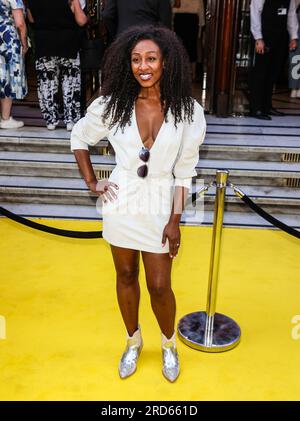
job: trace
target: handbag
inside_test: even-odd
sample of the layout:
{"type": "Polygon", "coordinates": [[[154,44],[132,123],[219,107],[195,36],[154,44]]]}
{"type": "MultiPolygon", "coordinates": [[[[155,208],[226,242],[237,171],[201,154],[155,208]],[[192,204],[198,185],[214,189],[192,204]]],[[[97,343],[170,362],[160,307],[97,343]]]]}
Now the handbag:
{"type": "Polygon", "coordinates": [[[103,40],[98,38],[90,39],[84,38],[81,43],[80,55],[81,71],[94,71],[99,70],[101,66],[101,62],[104,54],[105,46],[103,40]]]}

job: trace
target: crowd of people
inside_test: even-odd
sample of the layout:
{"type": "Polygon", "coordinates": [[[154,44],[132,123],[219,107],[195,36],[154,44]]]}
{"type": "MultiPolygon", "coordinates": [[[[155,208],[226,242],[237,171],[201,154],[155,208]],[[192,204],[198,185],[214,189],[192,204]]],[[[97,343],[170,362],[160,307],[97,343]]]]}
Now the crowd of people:
{"type": "MultiPolygon", "coordinates": [[[[59,89],[61,84],[63,108],[63,120],[67,130],[71,130],[82,114],[81,93],[81,73],[79,52],[81,47],[82,30],[88,23],[86,0],[0,0],[0,85],[1,115],[0,128],[21,128],[24,123],[13,118],[11,114],[13,100],[22,100],[28,94],[24,57],[28,49],[28,44],[33,44],[39,103],[43,118],[48,129],[53,131],[59,123],[59,89]],[[26,28],[26,23],[30,25],[34,40],[30,42],[26,28]]],[[[289,85],[291,98],[300,98],[300,80],[298,76],[300,45],[297,41],[300,33],[300,0],[250,0],[251,32],[255,41],[255,60],[250,76],[249,89],[250,116],[261,119],[271,119],[272,115],[279,116],[283,114],[272,107],[272,94],[274,85],[279,76],[287,50],[287,32],[290,36],[289,85]]],[[[102,12],[103,22],[109,44],[119,34],[131,26],[148,24],[161,25],[174,30],[186,48],[191,65],[193,80],[198,81],[197,66],[202,61],[203,29],[205,25],[205,0],[131,0],[126,2],[119,0],[105,0],[102,12]]]]}
{"type": "MultiPolygon", "coordinates": [[[[22,99],[28,94],[25,70],[25,55],[30,43],[34,48],[35,69],[37,81],[37,90],[40,107],[46,126],[49,130],[54,130],[59,122],[59,89],[61,84],[63,100],[63,120],[67,130],[71,130],[81,115],[81,87],[80,50],[82,35],[82,28],[88,24],[88,16],[86,8],[86,0],[0,0],[0,24],[2,29],[0,33],[0,66],[1,128],[20,128],[25,124],[11,117],[12,101],[22,99]],[[26,24],[30,26],[33,39],[29,39],[26,24]]],[[[115,0],[106,0],[103,12],[103,19],[106,30],[108,42],[112,41],[117,35],[131,26],[145,24],[161,25],[171,29],[174,24],[174,30],[181,39],[193,64],[193,74],[195,79],[195,69],[199,50],[201,56],[201,29],[204,24],[204,5],[203,0],[156,0],[146,1],[140,0],[127,2],[115,0]],[[188,21],[190,31],[186,31],[185,26],[188,21]]]]}

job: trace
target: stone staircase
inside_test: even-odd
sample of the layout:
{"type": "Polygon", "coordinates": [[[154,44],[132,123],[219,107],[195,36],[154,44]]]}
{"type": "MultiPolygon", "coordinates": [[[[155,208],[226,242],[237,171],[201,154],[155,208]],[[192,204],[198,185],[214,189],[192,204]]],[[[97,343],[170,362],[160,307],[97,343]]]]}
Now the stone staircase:
{"type": "MultiPolygon", "coordinates": [[[[216,169],[224,168],[230,170],[230,181],[237,185],[257,203],[277,218],[294,227],[300,227],[300,128],[297,117],[278,118],[258,126],[256,120],[244,118],[233,118],[221,119],[211,116],[207,116],[208,127],[205,142],[201,148],[200,159],[197,167],[198,179],[203,179],[205,184],[214,180],[216,169]]],[[[26,127],[17,131],[0,130],[0,205],[18,214],[26,216],[99,219],[101,215],[97,214],[95,205],[97,197],[88,191],[80,175],[73,155],[70,151],[69,133],[62,129],[51,132],[43,128],[26,127]]],[[[243,202],[228,188],[226,198],[224,225],[241,226],[268,226],[270,225],[246,207],[243,202]]],[[[108,142],[103,140],[95,147],[91,148],[91,159],[98,177],[107,177],[115,165],[114,155],[108,154],[108,142]]],[[[181,221],[190,224],[200,223],[211,224],[213,216],[214,196],[214,187],[205,194],[203,214],[200,206],[197,215],[190,216],[193,206],[188,207],[181,221]]]]}

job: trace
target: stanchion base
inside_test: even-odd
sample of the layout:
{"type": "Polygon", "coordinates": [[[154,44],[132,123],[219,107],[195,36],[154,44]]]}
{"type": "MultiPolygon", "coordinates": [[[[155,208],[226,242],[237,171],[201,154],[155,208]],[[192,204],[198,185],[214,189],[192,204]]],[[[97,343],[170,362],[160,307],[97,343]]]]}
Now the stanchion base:
{"type": "Polygon", "coordinates": [[[237,346],[240,341],[241,333],[240,327],[238,325],[234,320],[220,313],[215,313],[214,319],[212,343],[209,347],[205,342],[206,312],[195,312],[187,315],[180,319],[178,326],[178,330],[179,338],[188,346],[201,351],[210,352],[221,352],[229,350],[237,346]]]}

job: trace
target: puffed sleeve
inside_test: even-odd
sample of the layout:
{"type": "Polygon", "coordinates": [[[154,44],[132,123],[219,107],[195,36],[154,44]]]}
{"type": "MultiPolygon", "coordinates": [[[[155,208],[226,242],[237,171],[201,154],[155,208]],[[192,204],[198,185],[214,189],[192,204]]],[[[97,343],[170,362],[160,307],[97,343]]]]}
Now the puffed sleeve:
{"type": "Polygon", "coordinates": [[[75,124],[71,133],[71,151],[78,149],[83,149],[88,150],[88,145],[92,146],[97,144],[102,138],[108,135],[109,131],[108,124],[103,123],[102,119],[102,115],[104,110],[105,102],[102,98],[98,98],[89,105],[86,115],[82,118],[75,124]]]}
{"type": "Polygon", "coordinates": [[[203,143],[206,130],[206,121],[205,121],[203,109],[197,101],[195,100],[193,121],[190,123],[186,122],[184,127],[181,145],[173,171],[175,178],[175,186],[182,186],[189,189],[191,186],[192,177],[197,175],[195,168],[199,160],[199,146],[203,143]]]}

